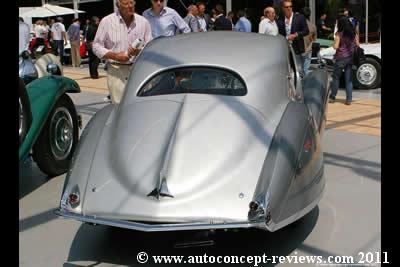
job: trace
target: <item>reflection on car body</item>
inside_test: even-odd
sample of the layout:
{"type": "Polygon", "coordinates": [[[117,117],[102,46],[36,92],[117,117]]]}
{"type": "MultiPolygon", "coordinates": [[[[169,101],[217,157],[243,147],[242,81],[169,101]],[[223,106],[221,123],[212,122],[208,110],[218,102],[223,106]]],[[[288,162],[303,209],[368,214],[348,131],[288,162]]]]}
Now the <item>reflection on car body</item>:
{"type": "Polygon", "coordinates": [[[293,51],[284,37],[237,32],[209,32],[200,34],[188,34],[155,39],[146,46],[138,57],[127,82],[122,101],[117,105],[111,104],[100,111],[89,122],[83,133],[65,182],[57,215],[89,223],[108,225],[143,231],[165,231],[240,228],[254,227],[270,231],[275,231],[301,218],[317,205],[322,196],[325,184],[321,137],[325,129],[328,88],[328,74],[323,70],[312,71],[301,82],[296,66],[293,51]],[[241,51],[249,42],[253,45],[250,51],[233,55],[233,51],[241,51]],[[200,47],[203,53],[193,53],[190,47],[200,47]]]}

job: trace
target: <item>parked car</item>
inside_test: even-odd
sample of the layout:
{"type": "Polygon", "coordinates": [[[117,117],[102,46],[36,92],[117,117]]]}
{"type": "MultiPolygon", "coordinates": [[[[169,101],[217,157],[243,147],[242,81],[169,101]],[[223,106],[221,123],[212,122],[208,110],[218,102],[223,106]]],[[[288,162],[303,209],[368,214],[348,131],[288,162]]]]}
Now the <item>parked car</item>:
{"type": "Polygon", "coordinates": [[[318,38],[317,40],[313,42],[312,46],[311,63],[311,68],[318,68],[318,67],[321,63],[320,53],[319,52],[324,49],[333,46],[333,40],[328,39],[324,39],[318,38]]]}
{"type": "Polygon", "coordinates": [[[328,90],[328,74],[323,70],[316,70],[301,81],[295,62],[293,50],[283,36],[270,36],[253,33],[227,32],[209,32],[202,34],[188,34],[155,39],[142,50],[129,77],[121,103],[117,105],[111,104],[96,113],[85,128],[66,179],[57,215],[94,224],[100,224],[143,231],[164,231],[254,227],[270,231],[275,231],[297,220],[313,209],[322,197],[325,184],[321,137],[325,127],[328,90]],[[252,48],[244,53],[237,53],[250,43],[252,48]],[[190,47],[201,47],[202,53],[194,53],[190,47]]]}
{"type": "Polygon", "coordinates": [[[48,40],[46,39],[44,40],[44,44],[42,45],[36,46],[36,37],[32,36],[29,45],[29,51],[32,57],[35,58],[40,58],[40,56],[48,53],[52,53],[52,49],[48,40]]]}
{"type": "Polygon", "coordinates": [[[61,76],[62,70],[57,57],[51,54],[42,56],[34,65],[29,57],[29,53],[26,51],[21,54],[20,63],[18,94],[19,98],[19,160],[22,161],[30,154],[32,154],[33,159],[41,170],[51,177],[56,176],[67,171],[71,161],[72,155],[78,142],[80,119],[71,98],[65,93],[76,93],[80,92],[79,85],[71,79],[61,76]],[[48,74],[44,77],[42,68],[45,64],[48,74]]]}
{"type": "MultiPolygon", "coordinates": [[[[381,55],[381,43],[374,43],[372,44],[362,44],[360,45],[364,50],[366,61],[357,68],[353,70],[353,84],[354,88],[361,89],[375,89],[381,87],[381,70],[382,66],[381,55]]],[[[333,56],[335,55],[335,49],[333,49],[333,40],[321,39],[317,39],[314,46],[313,52],[312,63],[314,67],[321,64],[327,67],[332,71],[335,64],[333,56]]],[[[344,84],[344,79],[342,79],[341,84],[345,85],[344,84]]]]}
{"type": "MultiPolygon", "coordinates": [[[[375,43],[373,44],[361,44],[360,47],[364,49],[364,53],[366,57],[366,61],[357,68],[353,70],[353,84],[354,88],[363,89],[375,89],[380,87],[381,83],[381,43],[375,43]]],[[[319,51],[319,55],[320,63],[327,65],[328,67],[333,68],[334,64],[334,58],[335,51],[332,46],[333,42],[332,40],[332,45],[326,48],[319,51]]]]}

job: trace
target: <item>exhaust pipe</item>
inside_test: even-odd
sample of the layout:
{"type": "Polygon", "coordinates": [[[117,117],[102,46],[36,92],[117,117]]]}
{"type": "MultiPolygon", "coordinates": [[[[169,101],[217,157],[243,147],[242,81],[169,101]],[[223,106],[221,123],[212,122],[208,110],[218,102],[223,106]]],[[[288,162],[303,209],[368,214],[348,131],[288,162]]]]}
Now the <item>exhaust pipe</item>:
{"type": "Polygon", "coordinates": [[[189,248],[196,247],[213,246],[215,241],[210,238],[210,234],[214,234],[216,232],[211,230],[209,231],[203,231],[192,234],[194,235],[190,237],[189,236],[188,240],[179,241],[175,243],[174,248],[189,248]]]}

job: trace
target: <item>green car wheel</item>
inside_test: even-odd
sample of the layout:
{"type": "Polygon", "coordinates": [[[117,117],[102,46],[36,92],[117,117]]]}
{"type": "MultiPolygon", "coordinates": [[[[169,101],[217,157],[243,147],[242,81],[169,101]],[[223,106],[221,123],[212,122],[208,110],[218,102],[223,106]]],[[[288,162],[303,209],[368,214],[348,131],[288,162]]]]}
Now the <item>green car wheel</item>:
{"type": "Polygon", "coordinates": [[[68,169],[76,146],[78,141],[79,134],[78,125],[78,116],[72,100],[65,94],[58,99],[51,112],[33,148],[33,157],[41,171],[52,177],[65,173],[68,169]]]}

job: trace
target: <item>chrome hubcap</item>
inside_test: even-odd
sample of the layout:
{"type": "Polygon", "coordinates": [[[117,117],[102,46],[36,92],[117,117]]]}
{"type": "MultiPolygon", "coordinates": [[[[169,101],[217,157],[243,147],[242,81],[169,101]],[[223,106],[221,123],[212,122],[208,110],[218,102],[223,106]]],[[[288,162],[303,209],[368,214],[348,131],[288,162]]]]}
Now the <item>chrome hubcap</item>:
{"type": "Polygon", "coordinates": [[[73,141],[73,125],[72,118],[68,110],[64,107],[58,107],[54,113],[51,119],[50,128],[50,139],[51,149],[54,156],[57,160],[62,160],[68,157],[72,147],[73,141]]]}
{"type": "Polygon", "coordinates": [[[360,83],[364,85],[371,85],[376,79],[377,75],[377,71],[374,65],[367,63],[365,63],[360,66],[357,71],[357,78],[360,83]]]}

